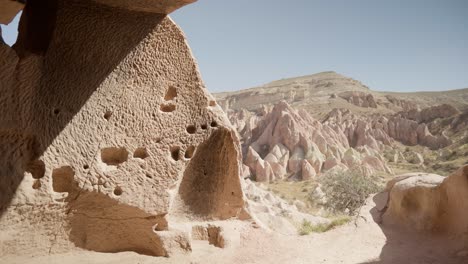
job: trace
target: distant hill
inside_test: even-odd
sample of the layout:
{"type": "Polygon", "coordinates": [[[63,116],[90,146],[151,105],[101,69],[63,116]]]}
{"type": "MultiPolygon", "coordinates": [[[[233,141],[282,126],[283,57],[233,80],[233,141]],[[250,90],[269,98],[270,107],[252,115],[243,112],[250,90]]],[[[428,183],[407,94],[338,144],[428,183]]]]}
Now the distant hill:
{"type": "Polygon", "coordinates": [[[342,75],[332,71],[328,71],[310,75],[284,79],[273,81],[264,85],[238,91],[218,93],[214,94],[218,102],[225,110],[229,109],[236,110],[244,109],[253,111],[264,106],[273,105],[283,100],[295,108],[307,110],[312,116],[319,118],[323,117],[334,108],[346,108],[357,114],[365,114],[374,113],[389,114],[414,108],[423,108],[443,104],[449,104],[463,111],[468,108],[468,88],[456,90],[435,92],[413,92],[409,93],[373,91],[360,81],[342,75]]]}

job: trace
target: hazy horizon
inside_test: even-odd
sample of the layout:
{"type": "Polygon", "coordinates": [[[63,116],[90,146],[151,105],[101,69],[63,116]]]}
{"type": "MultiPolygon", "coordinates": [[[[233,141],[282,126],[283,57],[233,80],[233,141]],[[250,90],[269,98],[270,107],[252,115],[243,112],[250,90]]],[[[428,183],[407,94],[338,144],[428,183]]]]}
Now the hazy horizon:
{"type": "Polygon", "coordinates": [[[263,83],[249,87],[241,88],[235,90],[221,91],[210,91],[213,93],[217,93],[232,92],[256,88],[263,86],[276,81],[291,79],[299,78],[329,72],[333,72],[342,76],[351,78],[358,81],[367,86],[370,90],[382,92],[403,93],[427,92],[437,92],[452,91],[468,89],[468,85],[465,87],[455,88],[451,88],[428,90],[418,90],[402,91],[394,90],[374,89],[375,88],[369,86],[365,81],[357,79],[352,76],[348,76],[339,72],[338,72],[331,70],[324,70],[326,71],[317,72],[309,74],[293,76],[288,76],[263,83]]]}
{"type": "MultiPolygon", "coordinates": [[[[298,0],[289,2],[258,0],[254,2],[243,0],[234,1],[199,0],[178,10],[170,15],[185,33],[199,66],[205,84],[211,92],[221,92],[245,89],[263,85],[272,81],[330,71],[361,81],[373,90],[395,92],[440,91],[468,88],[468,13],[468,1],[460,0],[439,1],[429,0],[378,2],[371,0],[348,1],[340,0],[316,1],[298,0]]],[[[2,26],[3,37],[10,46],[16,40],[18,16],[9,26],[2,26]]]]}

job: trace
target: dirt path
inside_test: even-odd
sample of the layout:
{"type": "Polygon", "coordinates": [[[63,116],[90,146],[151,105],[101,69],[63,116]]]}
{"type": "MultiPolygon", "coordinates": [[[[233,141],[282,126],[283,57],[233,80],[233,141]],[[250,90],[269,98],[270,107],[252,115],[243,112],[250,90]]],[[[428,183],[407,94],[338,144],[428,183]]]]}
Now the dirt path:
{"type": "Polygon", "coordinates": [[[433,237],[411,234],[380,226],[375,223],[370,212],[374,205],[370,204],[363,207],[363,217],[359,219],[356,227],[353,222],[325,233],[302,236],[285,236],[253,227],[249,224],[234,222],[239,228],[241,236],[240,245],[224,249],[220,249],[207,244],[207,242],[194,242],[192,254],[187,256],[177,256],[169,258],[159,258],[140,255],[130,252],[107,254],[79,250],[65,254],[45,256],[11,256],[0,259],[0,263],[51,264],[62,264],[66,263],[75,264],[93,263],[104,264],[127,263],[131,264],[170,263],[266,263],[354,263],[408,263],[421,264],[438,263],[443,264],[468,263],[468,258],[456,256],[458,250],[450,249],[451,243],[433,237]]]}

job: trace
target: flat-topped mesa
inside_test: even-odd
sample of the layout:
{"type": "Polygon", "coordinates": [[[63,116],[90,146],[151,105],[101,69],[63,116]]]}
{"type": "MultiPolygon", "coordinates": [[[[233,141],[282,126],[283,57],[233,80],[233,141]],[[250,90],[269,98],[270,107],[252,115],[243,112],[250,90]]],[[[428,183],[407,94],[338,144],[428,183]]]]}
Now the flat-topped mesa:
{"type": "Polygon", "coordinates": [[[245,217],[243,192],[240,183],[241,157],[239,140],[222,110],[205,88],[183,33],[167,15],[146,12],[168,12],[191,1],[143,1],[29,0],[25,7],[20,21],[18,42],[11,48],[0,42],[0,150],[3,154],[0,160],[0,232],[11,234],[0,238],[0,254],[28,254],[34,252],[67,252],[74,246],[102,252],[134,251],[148,255],[167,256],[177,251],[190,252],[189,234],[175,229],[170,219],[187,219],[206,220],[245,217]],[[131,2],[135,8],[124,8],[131,2]]]}

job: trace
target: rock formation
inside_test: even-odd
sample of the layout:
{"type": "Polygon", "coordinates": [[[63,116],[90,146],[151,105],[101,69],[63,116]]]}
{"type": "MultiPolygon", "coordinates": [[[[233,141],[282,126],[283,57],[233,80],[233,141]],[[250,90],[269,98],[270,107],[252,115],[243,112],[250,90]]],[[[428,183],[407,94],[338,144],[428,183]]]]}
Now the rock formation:
{"type": "MultiPolygon", "coordinates": [[[[387,114],[376,113],[368,115],[357,114],[348,109],[340,108],[333,109],[320,120],[315,119],[306,111],[300,108],[296,110],[286,102],[282,101],[272,106],[265,105],[253,111],[241,110],[228,110],[228,115],[231,122],[237,128],[243,144],[244,164],[250,168],[250,174],[256,176],[257,181],[270,181],[278,179],[310,179],[321,173],[333,169],[355,169],[369,175],[379,171],[391,173],[386,161],[397,163],[405,162],[424,167],[424,158],[421,154],[411,150],[403,152],[394,149],[397,143],[409,146],[425,146],[432,150],[436,150],[449,146],[454,142],[448,137],[446,133],[454,133],[461,128],[465,127],[466,114],[462,113],[452,106],[444,104],[417,110],[387,114]]],[[[344,92],[339,96],[349,95],[351,97],[364,94],[355,92],[350,93],[344,92]]],[[[358,105],[364,107],[360,100],[358,105]]]]}
{"type": "MultiPolygon", "coordinates": [[[[239,91],[215,94],[219,103],[228,114],[229,119],[239,133],[243,147],[244,161],[252,176],[259,175],[260,181],[269,181],[279,179],[308,179],[330,170],[346,170],[353,167],[367,174],[374,174],[379,171],[386,172],[390,171],[385,162],[390,161],[395,166],[408,168],[413,167],[430,167],[440,173],[451,171],[464,163],[456,157],[462,157],[466,151],[465,145],[468,138],[468,134],[464,131],[468,126],[468,89],[439,92],[392,93],[373,91],[360,82],[333,72],[324,72],[316,74],[274,81],[261,86],[239,91]],[[454,153],[451,164],[440,164],[437,152],[439,150],[454,153]],[[286,103],[289,107],[280,107],[286,103]]],[[[245,169],[242,176],[247,177],[248,173],[245,169]]]]}
{"type": "Polygon", "coordinates": [[[373,95],[362,92],[356,91],[348,91],[338,94],[338,96],[357,106],[362,107],[368,108],[369,107],[373,108],[377,108],[377,103],[376,103],[373,95]]]}
{"type": "Polygon", "coordinates": [[[267,191],[262,188],[258,187],[251,181],[247,179],[243,188],[248,199],[249,209],[256,223],[267,229],[272,230],[281,234],[292,235],[297,234],[297,227],[304,221],[308,221],[314,225],[325,224],[329,224],[331,221],[325,217],[315,216],[301,212],[297,205],[303,206],[297,199],[293,205],[267,191]]]}
{"type": "Polygon", "coordinates": [[[306,180],[310,179],[321,173],[333,169],[354,169],[363,171],[367,175],[377,171],[392,172],[385,164],[384,158],[377,154],[381,144],[374,139],[370,143],[366,141],[354,146],[365,146],[358,149],[351,148],[350,143],[344,130],[338,127],[323,123],[313,118],[306,111],[296,111],[284,101],[275,105],[272,109],[262,116],[248,114],[244,112],[233,112],[230,116],[232,121],[238,128],[242,137],[245,155],[244,164],[250,168],[251,174],[255,175],[257,181],[268,181],[291,178],[306,180]]]}
{"type": "Polygon", "coordinates": [[[413,109],[409,111],[401,112],[401,116],[407,119],[413,120],[419,123],[427,123],[432,121],[437,118],[446,118],[454,116],[461,112],[453,106],[448,104],[442,104],[436,106],[425,108],[421,110],[413,109]]]}
{"type": "Polygon", "coordinates": [[[387,184],[387,190],[389,197],[388,208],[384,216],[384,223],[400,225],[410,229],[415,229],[419,231],[425,231],[448,234],[460,238],[466,242],[468,241],[468,203],[468,166],[464,166],[448,177],[424,173],[411,173],[398,176],[387,184]]]}
{"type": "Polygon", "coordinates": [[[395,106],[399,107],[404,111],[409,111],[414,109],[418,109],[418,105],[416,103],[406,100],[397,98],[394,96],[390,95],[386,95],[385,97],[389,102],[395,106]]]}
{"type": "Polygon", "coordinates": [[[429,131],[428,126],[424,123],[419,123],[416,121],[405,118],[398,114],[390,116],[377,115],[365,116],[359,116],[346,109],[334,109],[325,116],[324,123],[336,126],[345,131],[351,146],[356,147],[367,145],[374,146],[378,145],[377,140],[386,145],[390,145],[394,139],[409,146],[419,145],[426,146],[432,149],[438,149],[449,145],[453,142],[447,136],[442,133],[441,135],[434,135],[429,131]]]}
{"type": "MultiPolygon", "coordinates": [[[[177,219],[194,219],[203,220],[247,217],[239,175],[241,170],[239,141],[221,109],[205,88],[183,33],[166,14],[194,0],[146,1],[100,0],[28,0],[20,21],[18,42],[11,48],[0,41],[0,149],[3,155],[0,161],[0,254],[28,254],[33,251],[64,252],[75,246],[102,252],[134,251],[148,255],[167,256],[178,250],[185,252],[190,251],[190,234],[176,229],[168,216],[177,215],[177,219]]],[[[11,17],[4,17],[3,0],[0,22],[8,22],[11,17]]]]}
{"type": "Polygon", "coordinates": [[[18,13],[19,11],[23,9],[25,1],[26,0],[0,0],[0,6],[2,7],[0,10],[0,24],[9,24],[18,13]]]}

